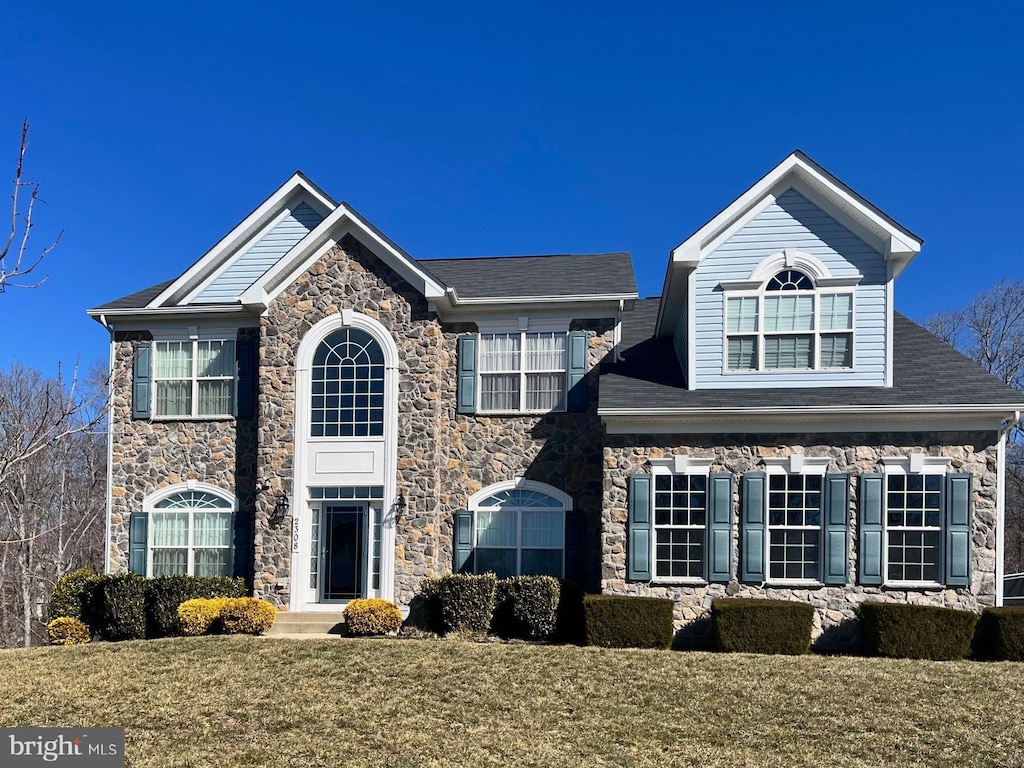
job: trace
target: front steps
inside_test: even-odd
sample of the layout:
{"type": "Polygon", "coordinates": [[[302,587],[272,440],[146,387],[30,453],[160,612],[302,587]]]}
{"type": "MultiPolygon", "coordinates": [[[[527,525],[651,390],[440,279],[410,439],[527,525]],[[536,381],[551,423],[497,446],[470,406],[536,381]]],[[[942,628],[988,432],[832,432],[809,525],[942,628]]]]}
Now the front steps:
{"type": "Polygon", "coordinates": [[[274,626],[268,631],[267,635],[273,637],[306,637],[311,638],[336,637],[340,636],[343,624],[343,612],[300,612],[278,611],[274,626]]]}

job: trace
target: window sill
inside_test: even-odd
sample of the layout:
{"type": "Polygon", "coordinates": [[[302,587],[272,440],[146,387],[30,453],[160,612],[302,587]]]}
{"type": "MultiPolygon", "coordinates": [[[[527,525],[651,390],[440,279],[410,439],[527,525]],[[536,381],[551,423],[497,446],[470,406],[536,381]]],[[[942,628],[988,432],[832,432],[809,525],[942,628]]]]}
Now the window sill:
{"type": "Polygon", "coordinates": [[[703,587],[710,583],[701,578],[665,577],[654,577],[650,583],[653,587],[663,585],[668,586],[703,587]]]}
{"type": "MultiPolygon", "coordinates": [[[[897,590],[922,590],[941,591],[947,588],[946,585],[936,582],[907,582],[891,581],[883,583],[883,588],[897,590]]],[[[957,587],[949,587],[954,589],[957,587]]]]}
{"type": "Polygon", "coordinates": [[[475,414],[470,414],[480,417],[498,417],[521,416],[541,416],[554,414],[567,413],[566,409],[551,410],[519,411],[482,411],[478,410],[475,414]]]}
{"type": "Polygon", "coordinates": [[[787,580],[771,580],[764,582],[764,588],[791,588],[814,589],[826,586],[823,582],[812,579],[789,579],[787,580]]]}
{"type": "Polygon", "coordinates": [[[152,416],[149,421],[156,422],[202,422],[225,421],[235,421],[237,417],[233,415],[214,415],[192,416],[152,416]]]}
{"type": "Polygon", "coordinates": [[[856,368],[850,367],[838,367],[834,368],[790,368],[768,369],[724,369],[724,375],[747,374],[755,374],[772,375],[796,373],[801,374],[848,373],[854,373],[856,368]]]}

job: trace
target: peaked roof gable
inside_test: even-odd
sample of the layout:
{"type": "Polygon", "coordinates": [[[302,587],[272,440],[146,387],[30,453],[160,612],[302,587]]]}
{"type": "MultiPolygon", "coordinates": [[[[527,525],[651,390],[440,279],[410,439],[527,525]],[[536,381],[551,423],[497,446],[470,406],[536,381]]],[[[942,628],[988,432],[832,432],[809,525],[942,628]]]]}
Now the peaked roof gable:
{"type": "Polygon", "coordinates": [[[688,276],[705,257],[788,190],[794,189],[882,255],[891,266],[893,277],[897,277],[922,248],[923,240],[882,211],[797,149],[756,182],[726,207],[671,251],[662,292],[662,300],[655,332],[660,336],[670,335],[685,304],[688,276]]]}

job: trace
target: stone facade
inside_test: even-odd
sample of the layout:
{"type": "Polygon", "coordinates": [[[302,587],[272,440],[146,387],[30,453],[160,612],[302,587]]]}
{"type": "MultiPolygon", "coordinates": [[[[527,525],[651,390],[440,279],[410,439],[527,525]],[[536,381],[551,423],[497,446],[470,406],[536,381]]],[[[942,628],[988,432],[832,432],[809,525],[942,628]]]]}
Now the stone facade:
{"type": "Polygon", "coordinates": [[[654,435],[608,436],[604,450],[604,494],[601,589],[604,593],[664,597],[675,600],[675,617],[680,643],[698,645],[707,643],[711,600],[727,596],[754,597],[810,602],[816,609],[814,636],[818,647],[845,646],[856,641],[855,608],[866,599],[943,606],[978,611],[995,603],[997,453],[994,433],[823,434],[658,436],[654,435]],[[627,553],[628,476],[650,471],[649,460],[683,454],[698,458],[713,458],[711,472],[731,472],[738,478],[734,486],[734,509],[739,509],[740,474],[764,470],[763,458],[787,457],[794,453],[829,458],[828,472],[851,474],[849,521],[849,583],[844,586],[823,586],[811,588],[779,588],[738,582],[740,537],[738,521],[733,530],[733,580],[727,584],[686,585],[632,582],[627,579],[627,553]],[[972,570],[970,587],[907,590],[856,585],[858,525],[857,505],[859,475],[882,470],[881,457],[904,457],[912,452],[950,458],[950,471],[973,473],[972,570]]]}

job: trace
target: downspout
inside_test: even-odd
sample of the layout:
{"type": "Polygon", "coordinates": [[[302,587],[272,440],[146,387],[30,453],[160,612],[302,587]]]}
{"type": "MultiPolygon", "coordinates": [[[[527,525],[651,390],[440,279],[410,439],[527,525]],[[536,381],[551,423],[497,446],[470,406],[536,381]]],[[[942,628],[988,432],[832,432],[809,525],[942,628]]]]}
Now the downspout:
{"type": "Polygon", "coordinates": [[[113,395],[113,384],[115,349],[115,342],[113,326],[108,324],[105,315],[100,315],[99,320],[108,330],[110,338],[109,347],[108,378],[106,384],[106,402],[104,407],[106,411],[107,448],[105,502],[104,574],[110,574],[111,527],[112,505],[112,489],[113,427],[112,421],[113,395]]]}
{"type": "Polygon", "coordinates": [[[1005,492],[1006,470],[1006,441],[1008,433],[1020,422],[1022,413],[1018,410],[1014,412],[1013,417],[1002,424],[997,432],[997,478],[996,501],[996,540],[995,603],[997,607],[1003,605],[1004,595],[1004,586],[1005,526],[1005,492]]]}
{"type": "Polygon", "coordinates": [[[622,362],[621,349],[621,329],[622,315],[624,307],[624,300],[619,299],[615,319],[615,325],[613,335],[613,358],[614,362],[622,362]]]}

